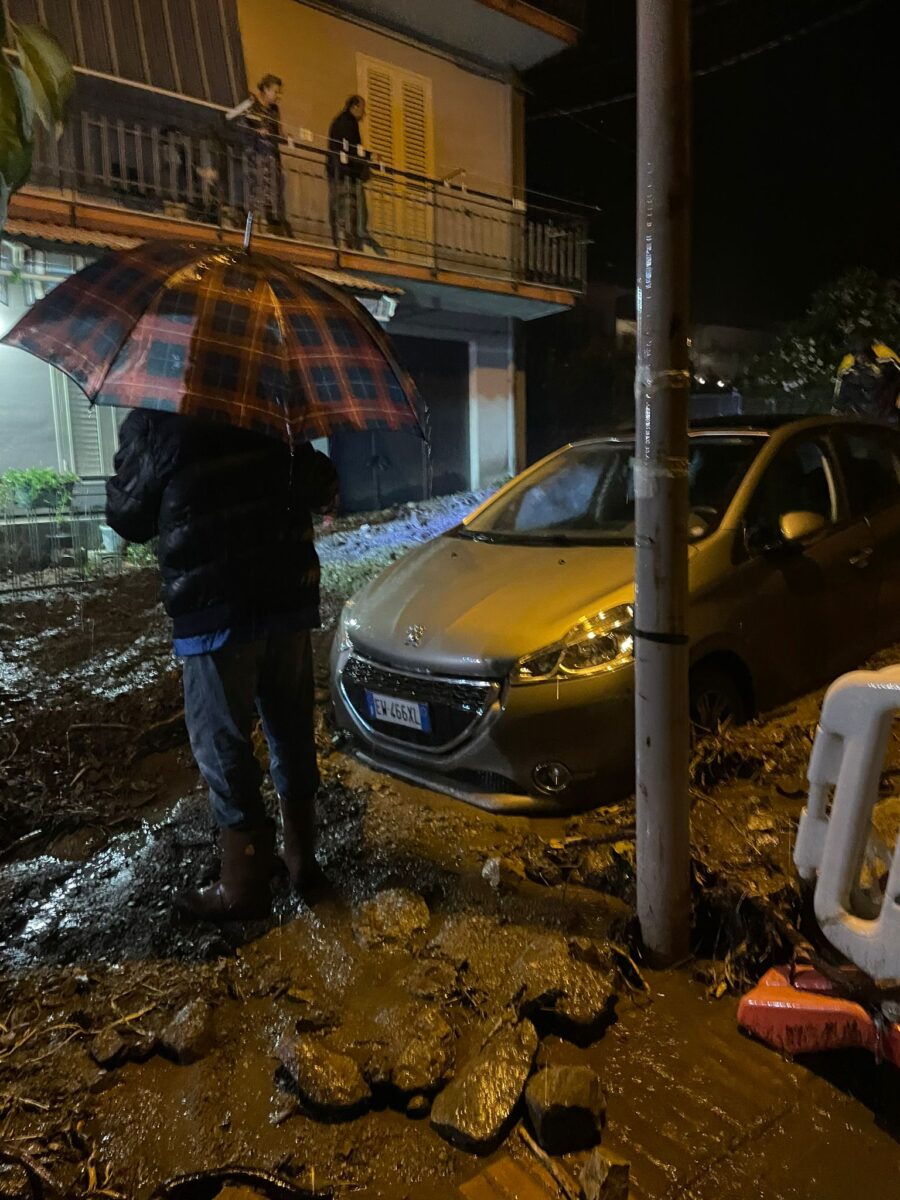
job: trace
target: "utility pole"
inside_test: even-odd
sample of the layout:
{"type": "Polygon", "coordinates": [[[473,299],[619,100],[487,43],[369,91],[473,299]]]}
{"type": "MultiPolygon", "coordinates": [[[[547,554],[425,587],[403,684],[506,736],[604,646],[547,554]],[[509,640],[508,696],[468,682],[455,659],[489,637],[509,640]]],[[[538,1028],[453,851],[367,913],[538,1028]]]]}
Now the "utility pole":
{"type": "Polygon", "coordinates": [[[688,785],[690,730],[688,691],[687,586],[689,335],[690,95],[690,0],[637,0],[638,96],[637,341],[635,388],[636,601],[635,616],[637,867],[637,907],[643,941],[652,960],[662,966],[679,960],[688,954],[690,929],[690,850],[688,785]]]}

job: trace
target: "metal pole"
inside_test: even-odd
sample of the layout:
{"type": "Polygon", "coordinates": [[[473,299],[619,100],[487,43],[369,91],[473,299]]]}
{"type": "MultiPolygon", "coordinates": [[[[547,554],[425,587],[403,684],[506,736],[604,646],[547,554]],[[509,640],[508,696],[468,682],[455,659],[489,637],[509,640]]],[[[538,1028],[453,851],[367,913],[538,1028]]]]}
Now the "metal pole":
{"type": "Polygon", "coordinates": [[[688,953],[690,932],[689,753],[687,602],[688,435],[689,351],[690,72],[689,0],[637,0],[638,36],[638,191],[636,415],[635,485],[636,505],[636,725],[637,909],[643,940],[651,959],[662,965],[680,960],[688,953]]]}

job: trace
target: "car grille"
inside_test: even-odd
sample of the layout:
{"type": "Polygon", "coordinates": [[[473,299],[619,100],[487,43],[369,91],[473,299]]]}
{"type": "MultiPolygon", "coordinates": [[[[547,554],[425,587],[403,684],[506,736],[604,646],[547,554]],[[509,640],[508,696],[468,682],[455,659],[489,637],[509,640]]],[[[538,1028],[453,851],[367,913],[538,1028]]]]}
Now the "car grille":
{"type": "Polygon", "coordinates": [[[447,679],[432,676],[404,674],[353,655],[347,661],[342,674],[341,682],[346,697],[359,719],[368,727],[383,737],[397,742],[438,751],[460,740],[484,714],[500,691],[496,683],[447,679]],[[366,691],[429,704],[432,728],[429,733],[370,719],[366,700],[366,691]]]}

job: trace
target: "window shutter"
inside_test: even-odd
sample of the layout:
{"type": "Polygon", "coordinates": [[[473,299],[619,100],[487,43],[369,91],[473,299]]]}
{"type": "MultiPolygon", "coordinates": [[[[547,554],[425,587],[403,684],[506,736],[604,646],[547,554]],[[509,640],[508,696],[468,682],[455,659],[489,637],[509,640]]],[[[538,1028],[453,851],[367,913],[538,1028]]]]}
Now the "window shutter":
{"type": "MultiPolygon", "coordinates": [[[[364,134],[367,147],[386,165],[410,174],[430,178],[433,173],[432,101],[430,80],[360,54],[358,61],[360,89],[366,100],[367,112],[364,134]]],[[[413,252],[417,256],[430,251],[432,220],[430,187],[400,177],[380,176],[376,168],[367,189],[371,229],[376,236],[406,240],[407,246],[398,248],[413,252]]]]}
{"type": "Polygon", "coordinates": [[[68,408],[69,450],[70,469],[84,479],[106,478],[113,473],[113,459],[118,447],[118,428],[125,413],[117,409],[90,405],[84,393],[65,376],[65,395],[68,408]]]}

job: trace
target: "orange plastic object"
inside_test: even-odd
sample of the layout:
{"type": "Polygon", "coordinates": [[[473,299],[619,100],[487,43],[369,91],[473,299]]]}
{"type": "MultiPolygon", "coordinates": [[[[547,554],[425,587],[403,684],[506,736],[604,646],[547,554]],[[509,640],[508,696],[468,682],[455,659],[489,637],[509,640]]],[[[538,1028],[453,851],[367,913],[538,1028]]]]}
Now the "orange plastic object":
{"type": "Polygon", "coordinates": [[[840,996],[830,981],[810,967],[781,966],[769,970],[755,988],[741,999],[738,1008],[738,1024],[766,1044],[790,1056],[838,1049],[862,1048],[900,1068],[900,1025],[877,1021],[862,1005],[840,996]]]}

